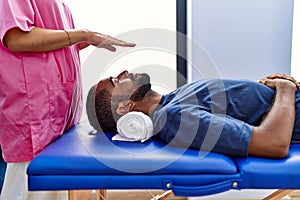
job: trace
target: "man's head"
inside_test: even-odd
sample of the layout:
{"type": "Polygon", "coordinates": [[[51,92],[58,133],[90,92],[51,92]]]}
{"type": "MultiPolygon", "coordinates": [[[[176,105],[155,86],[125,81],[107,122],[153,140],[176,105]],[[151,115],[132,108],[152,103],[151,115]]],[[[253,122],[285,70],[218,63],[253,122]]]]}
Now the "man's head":
{"type": "Polygon", "coordinates": [[[98,82],[98,84],[92,87],[89,92],[87,99],[87,113],[89,120],[91,124],[95,129],[99,131],[112,132],[116,132],[116,123],[120,117],[129,112],[133,110],[136,103],[142,101],[145,96],[151,89],[150,79],[149,75],[145,74],[136,74],[128,73],[128,71],[124,71],[116,77],[112,77],[104,79],[98,82]]]}

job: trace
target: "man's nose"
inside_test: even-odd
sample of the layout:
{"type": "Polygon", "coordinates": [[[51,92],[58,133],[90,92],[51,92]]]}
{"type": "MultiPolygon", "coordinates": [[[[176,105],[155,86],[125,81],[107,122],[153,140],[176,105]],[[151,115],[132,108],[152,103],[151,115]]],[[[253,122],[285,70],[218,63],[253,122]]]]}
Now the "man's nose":
{"type": "Polygon", "coordinates": [[[128,75],[128,71],[126,70],[122,72],[116,77],[119,79],[123,77],[123,76],[127,76],[128,75]]]}

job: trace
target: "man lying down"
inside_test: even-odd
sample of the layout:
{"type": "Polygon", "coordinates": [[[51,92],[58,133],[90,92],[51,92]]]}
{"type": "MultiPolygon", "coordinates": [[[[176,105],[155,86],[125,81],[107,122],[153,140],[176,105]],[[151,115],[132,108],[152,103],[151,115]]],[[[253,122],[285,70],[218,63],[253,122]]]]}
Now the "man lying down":
{"type": "Polygon", "coordinates": [[[287,157],[291,141],[300,141],[300,94],[299,90],[300,86],[292,77],[282,74],[273,74],[258,81],[214,79],[196,81],[185,85],[166,95],[162,95],[151,89],[150,78],[148,74],[134,74],[124,71],[116,77],[111,77],[101,80],[89,90],[87,102],[87,112],[90,123],[97,130],[101,132],[117,132],[117,121],[126,114],[132,112],[138,112],[149,116],[153,123],[153,134],[169,144],[187,148],[193,148],[235,156],[256,156],[276,158],[282,158],[287,157]]]}

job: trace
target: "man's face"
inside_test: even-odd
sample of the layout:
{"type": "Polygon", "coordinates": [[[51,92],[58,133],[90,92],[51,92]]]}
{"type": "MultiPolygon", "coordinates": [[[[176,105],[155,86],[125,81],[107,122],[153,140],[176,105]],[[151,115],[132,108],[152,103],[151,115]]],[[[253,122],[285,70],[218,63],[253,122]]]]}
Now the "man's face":
{"type": "Polygon", "coordinates": [[[132,95],[131,94],[130,100],[135,101],[140,101],[144,98],[146,94],[151,88],[150,80],[150,76],[149,75],[144,73],[145,74],[139,74],[138,78],[136,79],[136,83],[135,85],[137,89],[136,89],[132,95]]]}
{"type": "Polygon", "coordinates": [[[129,98],[133,101],[141,101],[149,90],[151,89],[150,78],[148,74],[141,74],[137,73],[133,74],[132,73],[128,73],[128,71],[124,71],[121,73],[116,77],[111,77],[103,80],[98,83],[98,90],[105,88],[114,96],[123,97],[127,97],[128,100],[129,98]]]}

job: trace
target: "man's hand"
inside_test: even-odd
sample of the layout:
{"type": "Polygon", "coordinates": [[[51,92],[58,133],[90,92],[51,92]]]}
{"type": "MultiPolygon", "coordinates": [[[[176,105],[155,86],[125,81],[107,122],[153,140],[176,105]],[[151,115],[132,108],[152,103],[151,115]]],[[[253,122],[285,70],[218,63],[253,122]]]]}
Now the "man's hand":
{"type": "Polygon", "coordinates": [[[300,84],[292,77],[285,74],[276,73],[276,74],[271,75],[259,80],[259,83],[263,84],[275,90],[279,86],[278,83],[281,87],[284,83],[286,86],[291,85],[295,87],[297,88],[295,89],[300,89],[300,84]]]}
{"type": "Polygon", "coordinates": [[[275,74],[260,80],[259,82],[275,90],[276,90],[275,96],[273,104],[271,108],[262,122],[258,126],[254,126],[250,142],[248,151],[249,155],[268,157],[279,158],[283,158],[288,155],[291,138],[293,132],[293,128],[295,119],[295,90],[300,87],[297,82],[291,77],[283,74],[275,74]]]}

